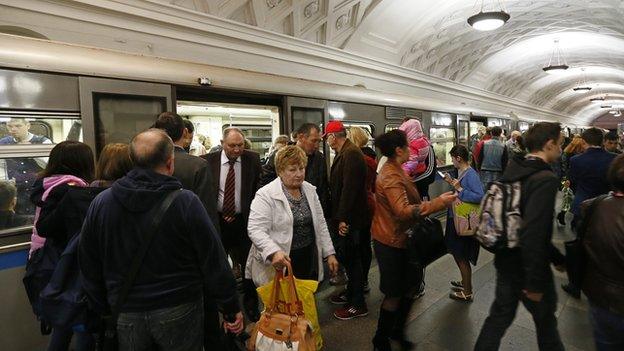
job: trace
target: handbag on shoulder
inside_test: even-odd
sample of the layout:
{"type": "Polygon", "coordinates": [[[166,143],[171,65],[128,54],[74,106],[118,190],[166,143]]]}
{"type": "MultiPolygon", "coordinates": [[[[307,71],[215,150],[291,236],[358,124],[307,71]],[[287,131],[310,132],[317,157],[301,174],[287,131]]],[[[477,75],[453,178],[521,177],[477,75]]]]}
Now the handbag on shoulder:
{"type": "Polygon", "coordinates": [[[287,274],[280,270],[276,272],[270,301],[260,319],[256,324],[247,345],[247,351],[316,351],[316,343],[314,338],[310,321],[306,319],[302,302],[299,298],[296,289],[294,277],[292,273],[292,268],[288,262],[286,266],[287,274]],[[287,281],[289,293],[280,300],[280,281],[287,281]]]}
{"type": "Polygon", "coordinates": [[[441,221],[431,217],[425,217],[414,226],[407,231],[407,246],[409,261],[421,265],[423,268],[443,256],[447,253],[441,221]]]}

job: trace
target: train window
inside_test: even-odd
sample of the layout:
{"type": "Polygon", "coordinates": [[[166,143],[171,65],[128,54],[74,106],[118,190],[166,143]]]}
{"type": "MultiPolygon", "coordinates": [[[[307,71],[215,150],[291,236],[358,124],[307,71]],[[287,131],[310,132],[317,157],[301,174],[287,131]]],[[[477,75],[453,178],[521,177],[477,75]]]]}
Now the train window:
{"type": "Polygon", "coordinates": [[[106,144],[119,142],[120,143],[129,143],[135,134],[148,128],[152,125],[159,114],[165,111],[166,107],[166,98],[162,97],[131,95],[126,95],[103,93],[93,93],[93,100],[96,131],[96,145],[98,150],[101,150],[106,144]]]}
{"type": "Polygon", "coordinates": [[[502,127],[503,125],[503,120],[499,118],[488,118],[487,121],[488,128],[489,127],[497,126],[502,127]]]}
{"type": "Polygon", "coordinates": [[[436,157],[438,166],[443,166],[452,165],[452,162],[449,153],[451,149],[455,144],[455,139],[456,137],[454,129],[450,128],[432,127],[430,130],[431,141],[436,157]]]}
{"type": "Polygon", "coordinates": [[[390,123],[385,125],[384,132],[386,133],[392,130],[398,129],[400,126],[400,124],[396,123],[390,123]]]}
{"type": "Polygon", "coordinates": [[[523,121],[519,121],[518,123],[518,127],[519,131],[523,132],[523,133],[528,130],[530,126],[528,122],[523,121]]]}
{"type": "Polygon", "coordinates": [[[4,157],[0,159],[0,232],[2,232],[26,225],[32,225],[35,213],[35,207],[29,199],[32,186],[37,178],[37,174],[44,169],[48,161],[48,157],[4,157]]]}
{"type": "Polygon", "coordinates": [[[272,142],[279,134],[279,110],[278,106],[230,104],[210,102],[186,101],[178,101],[177,112],[192,121],[195,127],[194,141],[202,141],[207,150],[217,150],[221,140],[223,129],[231,126],[240,128],[245,136],[251,142],[251,150],[258,152],[261,158],[267,158],[272,148],[272,142]]]}
{"type": "Polygon", "coordinates": [[[82,125],[80,119],[73,116],[69,118],[25,118],[19,115],[13,116],[7,115],[4,117],[0,117],[0,145],[16,145],[55,144],[67,140],[82,141],[82,125]]]}
{"type": "Polygon", "coordinates": [[[302,124],[307,123],[314,123],[315,125],[322,126],[323,122],[324,110],[317,108],[312,108],[292,107],[291,110],[292,122],[293,130],[297,130],[302,124]]]}

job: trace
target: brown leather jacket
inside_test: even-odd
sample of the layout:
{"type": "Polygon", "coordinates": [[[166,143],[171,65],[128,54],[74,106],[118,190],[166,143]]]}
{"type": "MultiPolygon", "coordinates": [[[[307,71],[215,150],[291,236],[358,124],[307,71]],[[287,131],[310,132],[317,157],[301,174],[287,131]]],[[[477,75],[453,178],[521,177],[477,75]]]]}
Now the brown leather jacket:
{"type": "MultiPolygon", "coordinates": [[[[624,316],[624,196],[609,196],[596,205],[583,240],[587,255],[587,264],[583,286],[583,290],[593,304],[624,316]]],[[[591,199],[582,204],[581,208],[584,215],[591,199]]]]}
{"type": "Polygon", "coordinates": [[[398,163],[390,158],[383,166],[376,180],[376,206],[371,231],[374,239],[386,245],[398,248],[405,248],[407,237],[405,231],[411,226],[415,224],[418,216],[425,216],[445,208],[444,203],[438,198],[428,201],[422,202],[416,188],[398,163]]]}

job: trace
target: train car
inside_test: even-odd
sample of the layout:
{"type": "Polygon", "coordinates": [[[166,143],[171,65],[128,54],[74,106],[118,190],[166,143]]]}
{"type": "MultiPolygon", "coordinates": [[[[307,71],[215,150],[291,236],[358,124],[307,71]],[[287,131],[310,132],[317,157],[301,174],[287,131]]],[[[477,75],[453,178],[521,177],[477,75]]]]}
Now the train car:
{"type": "MultiPolygon", "coordinates": [[[[222,129],[232,125],[241,128],[251,143],[251,148],[265,158],[269,154],[273,140],[279,135],[290,133],[303,123],[314,123],[322,127],[328,120],[341,119],[347,127],[360,126],[370,133],[370,146],[377,135],[398,127],[406,117],[419,119],[431,140],[439,169],[445,172],[452,169],[449,150],[458,143],[466,144],[480,125],[498,125],[510,130],[515,128],[526,129],[528,125],[508,118],[472,115],[451,111],[430,111],[418,103],[418,97],[405,98],[364,89],[205,65],[122,53],[0,34],[3,49],[0,53],[0,182],[11,183],[17,190],[17,200],[11,209],[22,221],[17,225],[0,229],[0,296],[5,306],[0,312],[0,319],[11,322],[0,327],[0,338],[14,350],[41,349],[47,340],[38,333],[39,329],[28,302],[21,282],[27,258],[35,210],[29,201],[29,188],[47,162],[47,156],[54,145],[64,140],[78,140],[89,144],[97,155],[104,145],[113,142],[129,142],[133,135],[149,127],[160,112],[175,111],[194,124],[197,138],[209,149],[219,143],[222,129]],[[388,105],[392,101],[405,101],[401,106],[388,105]],[[208,74],[215,80],[197,80],[208,74]]],[[[439,179],[431,186],[430,195],[434,196],[450,188],[439,179]]],[[[334,153],[322,144],[323,149],[330,163],[334,153]]]]}

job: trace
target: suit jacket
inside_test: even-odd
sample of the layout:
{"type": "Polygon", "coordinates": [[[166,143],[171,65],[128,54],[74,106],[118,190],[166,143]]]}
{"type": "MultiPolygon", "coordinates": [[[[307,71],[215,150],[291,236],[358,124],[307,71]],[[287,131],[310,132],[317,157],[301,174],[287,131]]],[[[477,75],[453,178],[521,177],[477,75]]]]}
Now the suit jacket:
{"type": "MultiPolygon", "coordinates": [[[[251,203],[259,186],[260,177],[262,170],[259,154],[253,151],[248,150],[244,150],[241,156],[241,197],[240,201],[241,207],[241,213],[243,216],[246,228],[247,224],[251,203]]],[[[215,208],[218,197],[221,166],[221,151],[206,154],[200,157],[208,161],[209,166],[212,172],[213,190],[216,195],[215,208]]]]}
{"type": "Polygon", "coordinates": [[[353,227],[359,229],[364,229],[370,220],[370,216],[368,212],[366,186],[367,166],[362,151],[347,139],[341,150],[337,154],[334,159],[331,169],[330,180],[330,186],[332,219],[330,222],[330,230],[337,233],[338,223],[344,222],[353,227]]]}
{"type": "Polygon", "coordinates": [[[213,190],[213,173],[208,163],[202,158],[188,154],[184,149],[177,146],[175,148],[174,170],[173,177],[177,178],[182,184],[183,188],[191,191],[197,195],[204,206],[215,228],[219,231],[219,218],[217,212],[217,197],[218,193],[213,190]]]}
{"type": "Polygon", "coordinates": [[[580,215],[580,204],[584,201],[602,194],[607,194],[610,190],[610,186],[607,177],[607,171],[612,161],[616,156],[615,154],[608,152],[602,148],[589,148],[584,153],[574,156],[570,159],[569,176],[571,187],[575,194],[574,200],[572,206],[572,212],[576,215],[580,215]]]}

